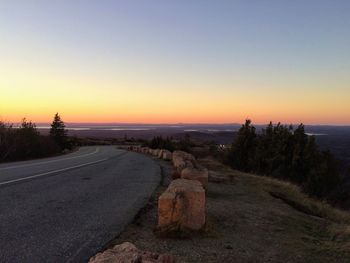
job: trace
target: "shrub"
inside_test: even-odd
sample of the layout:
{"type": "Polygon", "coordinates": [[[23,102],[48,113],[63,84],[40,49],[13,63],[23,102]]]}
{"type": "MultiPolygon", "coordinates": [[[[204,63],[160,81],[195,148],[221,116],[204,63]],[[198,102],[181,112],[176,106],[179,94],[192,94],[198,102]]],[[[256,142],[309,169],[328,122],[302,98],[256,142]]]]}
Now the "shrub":
{"type": "Polygon", "coordinates": [[[34,123],[23,119],[21,124],[18,128],[14,128],[13,125],[0,122],[0,161],[13,161],[34,158],[43,157],[59,153],[60,149],[56,144],[50,137],[46,136],[41,136],[38,131],[34,123]]]}
{"type": "Polygon", "coordinates": [[[155,136],[148,144],[148,146],[153,149],[166,149],[170,151],[172,151],[176,148],[175,147],[171,139],[172,138],[166,137],[165,139],[161,136],[155,136]]]}

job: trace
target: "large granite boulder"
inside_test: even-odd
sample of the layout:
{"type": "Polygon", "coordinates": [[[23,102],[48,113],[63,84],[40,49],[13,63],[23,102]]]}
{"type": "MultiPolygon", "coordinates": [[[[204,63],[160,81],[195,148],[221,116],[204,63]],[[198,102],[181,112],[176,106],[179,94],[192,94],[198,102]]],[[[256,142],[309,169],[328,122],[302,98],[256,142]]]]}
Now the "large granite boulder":
{"type": "Polygon", "coordinates": [[[179,156],[175,156],[173,155],[172,161],[175,168],[180,174],[183,168],[184,169],[186,166],[186,162],[183,158],[179,156]]]}
{"type": "Polygon", "coordinates": [[[137,152],[139,152],[141,148],[140,146],[131,146],[131,150],[137,152]]]}
{"type": "Polygon", "coordinates": [[[158,228],[163,228],[174,227],[178,230],[199,230],[203,228],[205,224],[205,192],[200,182],[193,180],[181,179],[173,180],[166,191],[159,197],[158,204],[158,228]]]}
{"type": "Polygon", "coordinates": [[[192,154],[182,151],[176,150],[178,151],[174,151],[173,153],[173,157],[181,157],[182,159],[190,161],[195,162],[195,158],[192,154]]]}
{"type": "Polygon", "coordinates": [[[185,159],[180,156],[176,156],[172,155],[172,162],[175,167],[185,166],[186,162],[185,164],[185,159]]]}
{"type": "Polygon", "coordinates": [[[209,174],[207,169],[203,167],[196,167],[198,168],[188,166],[181,171],[181,177],[182,179],[195,180],[199,181],[202,185],[204,189],[206,189],[208,184],[208,174],[209,174]]]}
{"type": "Polygon", "coordinates": [[[160,149],[155,149],[153,152],[153,156],[155,157],[159,157],[158,156],[160,149]]]}
{"type": "Polygon", "coordinates": [[[172,155],[172,161],[176,172],[173,177],[176,178],[180,178],[182,170],[186,168],[187,167],[194,167],[197,165],[196,162],[195,157],[191,154],[187,153],[183,151],[174,151],[172,155]]]}
{"type": "Polygon", "coordinates": [[[143,154],[147,154],[149,151],[149,147],[143,147],[142,146],[141,151],[143,154]]]}

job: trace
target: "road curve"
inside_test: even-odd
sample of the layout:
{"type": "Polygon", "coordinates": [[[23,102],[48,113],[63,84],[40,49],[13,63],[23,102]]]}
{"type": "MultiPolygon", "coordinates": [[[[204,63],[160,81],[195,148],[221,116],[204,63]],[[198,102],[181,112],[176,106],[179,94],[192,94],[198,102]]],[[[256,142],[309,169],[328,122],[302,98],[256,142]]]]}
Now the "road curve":
{"type": "Polygon", "coordinates": [[[100,146],[96,147],[82,147],[76,152],[62,156],[29,161],[0,164],[0,262],[85,262],[123,229],[144,205],[160,181],[160,168],[153,160],[146,156],[118,149],[112,146],[100,146]]]}

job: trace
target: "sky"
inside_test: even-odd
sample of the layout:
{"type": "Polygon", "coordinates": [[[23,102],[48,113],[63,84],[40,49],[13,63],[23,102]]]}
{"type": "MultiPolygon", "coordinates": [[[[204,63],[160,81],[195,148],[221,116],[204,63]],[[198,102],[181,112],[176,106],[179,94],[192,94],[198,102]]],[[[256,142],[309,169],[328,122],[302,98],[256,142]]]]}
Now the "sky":
{"type": "Polygon", "coordinates": [[[229,0],[208,1],[204,0],[137,0],[120,1],[56,0],[49,1],[21,0],[0,0],[0,121],[18,122],[24,117],[35,122],[50,122],[57,111],[65,122],[186,123],[241,123],[248,117],[255,123],[279,122],[292,123],[350,125],[350,0],[229,0]]]}

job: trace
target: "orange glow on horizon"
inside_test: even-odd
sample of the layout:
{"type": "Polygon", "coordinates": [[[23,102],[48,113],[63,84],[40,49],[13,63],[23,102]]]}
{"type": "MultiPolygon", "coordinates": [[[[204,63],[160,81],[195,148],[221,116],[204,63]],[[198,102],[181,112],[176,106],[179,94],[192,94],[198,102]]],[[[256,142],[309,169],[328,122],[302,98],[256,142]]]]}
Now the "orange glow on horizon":
{"type": "MultiPolygon", "coordinates": [[[[264,124],[270,121],[286,123],[323,124],[350,125],[350,90],[346,88],[346,79],[331,79],[323,82],[319,80],[312,83],[305,82],[284,84],[282,79],[276,78],[262,84],[248,77],[232,78],[228,77],[223,79],[218,76],[207,82],[203,81],[200,75],[192,79],[186,78],[179,73],[156,82],[143,75],[127,75],[122,78],[112,78],[108,75],[95,74],[71,76],[72,74],[61,75],[43,68],[31,70],[11,64],[10,58],[6,67],[0,67],[0,71],[4,73],[4,77],[0,79],[0,120],[10,122],[18,122],[24,117],[37,123],[50,123],[55,113],[59,112],[65,122],[84,123],[226,123],[242,123],[247,118],[251,118],[255,124],[264,124]],[[338,85],[338,93],[328,89],[332,82],[338,85]]],[[[257,74],[256,79],[262,78],[257,74]]]]}
{"type": "MultiPolygon", "coordinates": [[[[71,114],[68,112],[62,111],[58,111],[62,118],[67,123],[128,123],[151,124],[175,124],[180,123],[187,124],[194,123],[213,124],[236,123],[243,123],[247,119],[251,119],[254,124],[266,124],[272,121],[275,123],[280,122],[286,124],[295,124],[302,123],[312,125],[349,125],[349,119],[335,118],[331,116],[327,116],[329,119],[325,121],[325,115],[315,118],[315,116],[296,117],[290,114],[278,114],[274,115],[270,114],[248,114],[244,115],[232,114],[225,114],[218,116],[214,115],[210,116],[202,116],[194,114],[190,115],[190,114],[173,115],[167,114],[142,114],[114,115],[101,115],[95,114],[91,115],[71,114]]],[[[49,123],[51,122],[56,111],[53,111],[49,114],[34,113],[34,114],[0,114],[0,120],[5,122],[14,123],[20,122],[24,118],[32,121],[36,123],[49,123]]]]}

